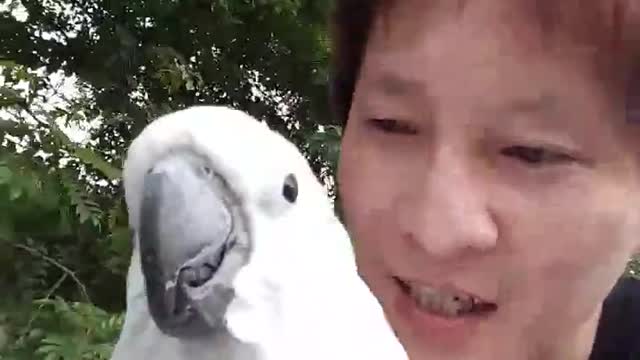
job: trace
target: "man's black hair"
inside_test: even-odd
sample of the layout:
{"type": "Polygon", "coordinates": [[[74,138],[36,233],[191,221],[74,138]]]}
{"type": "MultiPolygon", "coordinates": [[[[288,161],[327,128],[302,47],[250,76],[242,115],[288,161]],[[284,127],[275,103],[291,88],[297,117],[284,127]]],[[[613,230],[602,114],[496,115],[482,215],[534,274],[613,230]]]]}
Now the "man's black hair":
{"type": "Polygon", "coordinates": [[[354,90],[371,26],[380,2],[379,0],[336,0],[331,20],[332,40],[332,55],[330,89],[330,100],[334,116],[337,122],[345,125],[350,109],[354,90]]]}

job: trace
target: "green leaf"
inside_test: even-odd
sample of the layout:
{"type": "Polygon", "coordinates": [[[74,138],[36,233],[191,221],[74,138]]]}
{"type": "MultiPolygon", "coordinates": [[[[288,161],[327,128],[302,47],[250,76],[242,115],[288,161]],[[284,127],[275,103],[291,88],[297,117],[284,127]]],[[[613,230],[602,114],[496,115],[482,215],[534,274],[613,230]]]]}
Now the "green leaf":
{"type": "Polygon", "coordinates": [[[84,163],[92,166],[101,172],[108,178],[112,180],[120,179],[121,175],[121,171],[107,162],[100,156],[89,148],[79,146],[71,141],[67,135],[63,132],[54,124],[50,123],[51,131],[58,140],[62,142],[65,146],[69,147],[73,155],[74,155],[84,163]]]}
{"type": "Polygon", "coordinates": [[[11,180],[12,176],[12,172],[9,168],[4,166],[0,166],[0,185],[4,184],[8,184],[11,180]]]}
{"type": "Polygon", "coordinates": [[[87,148],[77,147],[73,150],[73,154],[79,158],[83,162],[92,166],[104,174],[108,178],[112,180],[116,180],[121,178],[121,170],[113,166],[107,162],[98,155],[93,151],[87,148]]]}
{"type": "Polygon", "coordinates": [[[18,199],[22,196],[23,192],[23,190],[22,188],[18,186],[13,186],[10,191],[10,195],[9,199],[10,201],[14,201],[18,199]]]}
{"type": "Polygon", "coordinates": [[[45,358],[43,359],[48,360],[59,360],[59,355],[54,351],[58,348],[54,346],[43,346],[45,347],[40,347],[38,350],[39,353],[45,353],[47,354],[45,358]]]}
{"type": "Polygon", "coordinates": [[[5,67],[15,67],[16,65],[16,63],[14,61],[6,59],[0,59],[0,66],[5,67]]]}
{"type": "Polygon", "coordinates": [[[23,99],[19,92],[11,88],[7,87],[0,87],[0,107],[12,106],[20,103],[23,99]]]}
{"type": "Polygon", "coordinates": [[[14,225],[11,218],[11,214],[6,214],[0,217],[0,241],[14,242],[17,240],[15,232],[14,225]]]}

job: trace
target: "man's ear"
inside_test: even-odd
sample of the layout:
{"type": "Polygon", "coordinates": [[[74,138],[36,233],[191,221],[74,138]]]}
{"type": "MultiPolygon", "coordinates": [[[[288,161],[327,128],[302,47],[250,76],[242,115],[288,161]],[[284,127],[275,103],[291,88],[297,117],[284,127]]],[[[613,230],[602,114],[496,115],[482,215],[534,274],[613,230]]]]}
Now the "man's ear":
{"type": "Polygon", "coordinates": [[[640,233],[639,235],[635,241],[634,248],[633,246],[633,251],[631,255],[631,257],[636,257],[640,256],[640,233]]]}
{"type": "Polygon", "coordinates": [[[634,209],[637,214],[635,214],[634,219],[634,223],[632,227],[632,229],[636,230],[632,236],[634,243],[631,245],[633,245],[631,257],[633,257],[640,256],[640,206],[635,209],[634,209]]]}

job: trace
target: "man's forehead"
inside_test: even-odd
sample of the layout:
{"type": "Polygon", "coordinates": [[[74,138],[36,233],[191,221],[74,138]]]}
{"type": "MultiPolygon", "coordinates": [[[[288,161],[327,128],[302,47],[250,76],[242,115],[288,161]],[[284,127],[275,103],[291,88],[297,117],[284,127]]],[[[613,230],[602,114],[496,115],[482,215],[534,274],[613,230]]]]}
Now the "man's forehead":
{"type": "MultiPolygon", "coordinates": [[[[509,33],[523,33],[519,37],[527,36],[532,40],[548,43],[572,43],[582,46],[595,47],[606,53],[619,50],[627,46],[637,47],[637,36],[630,35],[640,28],[640,0],[594,0],[588,1],[526,0],[503,0],[489,1],[467,0],[406,0],[402,1],[384,0],[378,2],[376,20],[374,24],[375,30],[387,32],[399,26],[414,26],[430,27],[444,22],[477,21],[478,14],[483,17],[487,27],[510,27],[509,33]]],[[[420,33],[414,32],[419,38],[420,33]]]]}
{"type": "MultiPolygon", "coordinates": [[[[602,62],[600,57],[614,56],[604,50],[608,49],[625,51],[617,55],[627,56],[635,52],[640,54],[640,41],[635,41],[638,50],[634,51],[625,47],[622,43],[632,38],[640,38],[640,22],[636,21],[640,1],[632,0],[611,0],[605,1],[597,0],[586,3],[570,1],[561,2],[544,0],[525,1],[513,0],[513,9],[524,8],[525,2],[533,6],[534,15],[518,15],[530,17],[526,26],[539,27],[542,36],[546,32],[553,32],[573,43],[567,46],[581,46],[588,45],[590,50],[595,50],[592,59],[597,68],[603,64],[607,67],[613,66],[616,62],[606,61],[602,62]],[[628,33],[638,28],[636,36],[628,33]],[[579,3],[582,7],[574,8],[579,3]]],[[[395,32],[392,25],[398,22],[397,18],[398,14],[422,11],[433,11],[444,6],[441,1],[429,1],[429,5],[419,5],[420,1],[409,0],[404,2],[388,1],[381,1],[382,15],[378,20],[373,41],[378,43],[384,40],[389,31],[395,32]],[[389,26],[385,27],[386,22],[389,26]]],[[[410,76],[383,73],[368,82],[369,89],[384,96],[399,97],[422,90],[425,86],[410,76]]],[[[620,98],[616,103],[625,105],[626,119],[627,123],[640,124],[640,78],[630,81],[632,90],[624,92],[625,99],[620,98]]],[[[538,99],[514,100],[512,108],[518,110],[547,110],[551,108],[553,96],[542,94],[538,99]]],[[[447,7],[463,11],[477,1],[467,0],[461,2],[455,1],[447,7]]],[[[383,45],[378,44],[368,49],[380,53],[394,52],[393,44],[383,45]]],[[[616,72],[616,69],[609,68],[606,72],[616,72]]],[[[612,85],[603,83],[604,88],[612,85]]],[[[616,98],[621,95],[617,90],[616,98]]],[[[397,40],[398,33],[393,38],[397,40]]]]}

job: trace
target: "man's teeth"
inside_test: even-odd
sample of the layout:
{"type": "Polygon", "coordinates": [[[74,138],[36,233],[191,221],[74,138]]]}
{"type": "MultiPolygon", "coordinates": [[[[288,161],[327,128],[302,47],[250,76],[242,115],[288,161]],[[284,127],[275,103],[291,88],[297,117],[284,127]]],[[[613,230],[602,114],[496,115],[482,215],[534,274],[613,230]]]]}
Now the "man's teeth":
{"type": "Polygon", "coordinates": [[[453,292],[440,291],[427,286],[413,285],[409,285],[409,291],[410,295],[423,310],[440,315],[449,317],[453,317],[469,313],[474,310],[474,305],[479,301],[468,294],[453,292]]]}

